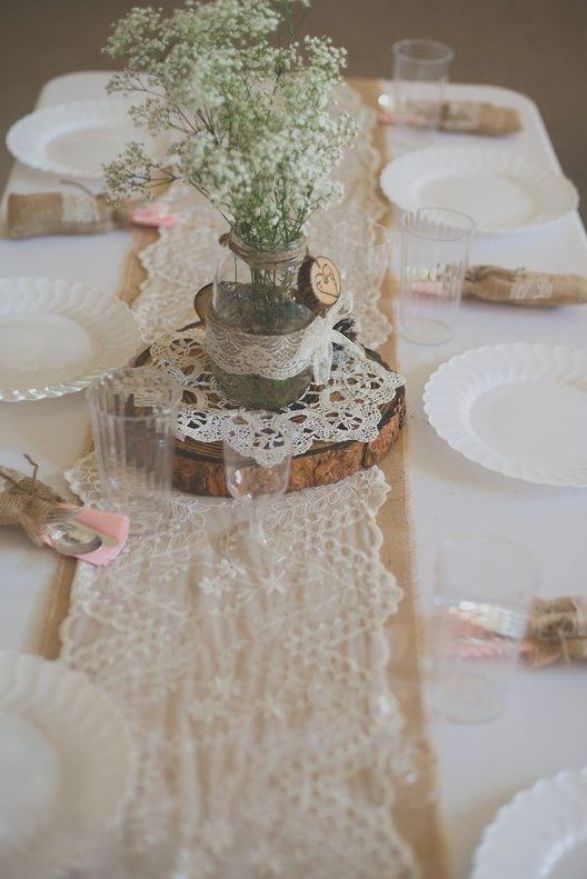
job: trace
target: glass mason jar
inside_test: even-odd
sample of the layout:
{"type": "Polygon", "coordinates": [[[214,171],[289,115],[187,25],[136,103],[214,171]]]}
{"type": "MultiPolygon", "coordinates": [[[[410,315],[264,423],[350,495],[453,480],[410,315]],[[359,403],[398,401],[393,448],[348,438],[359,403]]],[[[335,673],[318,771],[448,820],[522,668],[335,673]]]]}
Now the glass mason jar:
{"type": "Polygon", "coordinates": [[[206,321],[207,349],[213,363],[214,376],[225,394],[240,405],[254,409],[279,409],[293,403],[305,393],[312,379],[312,365],[300,359],[306,329],[315,318],[315,314],[303,303],[296,301],[299,271],[307,252],[306,242],[302,239],[274,251],[255,251],[231,233],[228,242],[228,251],[218,268],[213,286],[212,308],[206,321]]]}

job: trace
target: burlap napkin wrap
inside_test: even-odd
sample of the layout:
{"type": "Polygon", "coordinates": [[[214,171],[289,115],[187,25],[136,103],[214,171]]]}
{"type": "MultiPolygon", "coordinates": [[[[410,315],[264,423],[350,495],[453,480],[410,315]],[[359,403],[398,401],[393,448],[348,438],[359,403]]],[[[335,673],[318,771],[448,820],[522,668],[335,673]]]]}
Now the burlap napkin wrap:
{"type": "Polygon", "coordinates": [[[104,196],[93,196],[89,194],[49,192],[30,194],[11,194],[8,199],[7,220],[7,228],[8,236],[16,239],[44,235],[67,234],[97,234],[109,231],[118,225],[113,209],[104,196]]]}
{"type": "Polygon", "coordinates": [[[106,196],[101,194],[95,196],[90,193],[70,193],[49,192],[29,194],[11,194],[8,199],[7,214],[7,233],[9,238],[18,239],[46,235],[72,235],[101,234],[116,228],[124,228],[132,224],[132,215],[137,206],[137,202],[129,201],[116,204],[110,203],[106,196]]]}
{"type": "Polygon", "coordinates": [[[42,482],[36,478],[36,464],[33,477],[28,477],[16,470],[6,468],[0,470],[0,525],[16,526],[22,528],[32,541],[39,546],[43,545],[42,536],[46,525],[63,515],[60,505],[65,503],[64,499],[42,482]]]}
{"type": "MultiPolygon", "coordinates": [[[[499,106],[484,102],[444,102],[441,106],[438,127],[443,131],[485,136],[501,136],[517,132],[522,128],[518,112],[514,108],[499,106]]],[[[431,106],[429,102],[415,102],[411,107],[411,112],[408,120],[403,119],[402,123],[415,127],[428,127],[430,118],[431,106]]],[[[391,111],[381,107],[379,115],[380,122],[384,124],[395,124],[397,119],[391,111]]]]}
{"type": "Polygon", "coordinates": [[[524,269],[512,270],[489,265],[471,266],[467,271],[463,289],[464,295],[487,301],[527,306],[555,306],[587,303],[587,278],[578,275],[566,274],[551,274],[528,271],[524,269]]]}
{"type": "Polygon", "coordinates": [[[527,634],[527,658],[537,667],[551,664],[558,661],[587,660],[587,599],[580,597],[563,597],[546,601],[537,599],[534,603],[527,634]]]}
{"type": "Polygon", "coordinates": [[[441,130],[488,136],[501,136],[517,132],[521,129],[521,123],[517,111],[510,107],[505,107],[483,102],[447,102],[442,105],[439,126],[441,130]]]}

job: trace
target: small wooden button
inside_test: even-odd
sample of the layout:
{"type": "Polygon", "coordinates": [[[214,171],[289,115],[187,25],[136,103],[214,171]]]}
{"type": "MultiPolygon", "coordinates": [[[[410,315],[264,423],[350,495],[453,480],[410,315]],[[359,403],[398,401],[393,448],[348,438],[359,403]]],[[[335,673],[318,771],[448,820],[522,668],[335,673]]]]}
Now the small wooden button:
{"type": "Polygon", "coordinates": [[[300,269],[298,276],[299,300],[305,304],[315,313],[323,315],[333,305],[338,301],[341,293],[341,278],[337,267],[333,261],[326,257],[319,256],[317,257],[307,257],[300,269]]]}

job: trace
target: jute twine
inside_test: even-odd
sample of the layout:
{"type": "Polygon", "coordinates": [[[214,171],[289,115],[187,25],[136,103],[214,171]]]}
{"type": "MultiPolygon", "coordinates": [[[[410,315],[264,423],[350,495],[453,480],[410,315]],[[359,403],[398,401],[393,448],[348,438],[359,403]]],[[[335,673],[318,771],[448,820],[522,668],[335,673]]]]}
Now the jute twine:
{"type": "Polygon", "coordinates": [[[31,540],[39,546],[43,545],[42,535],[45,528],[50,522],[54,521],[63,514],[60,505],[64,503],[64,499],[37,478],[38,467],[29,457],[25,456],[33,466],[33,477],[28,477],[17,470],[9,469],[0,469],[0,478],[4,480],[5,487],[0,493],[0,525],[14,526],[22,528],[31,540]]]}
{"type": "Polygon", "coordinates": [[[301,263],[307,252],[307,247],[304,239],[292,242],[290,246],[272,250],[260,250],[247,244],[233,233],[223,233],[218,240],[222,246],[228,246],[233,253],[251,267],[257,269],[271,269],[277,266],[285,266],[301,263]]]}
{"type": "Polygon", "coordinates": [[[534,603],[533,610],[529,624],[527,636],[528,645],[527,656],[535,666],[539,667],[560,661],[587,660],[587,598],[569,596],[546,600],[537,599],[534,603]]]}

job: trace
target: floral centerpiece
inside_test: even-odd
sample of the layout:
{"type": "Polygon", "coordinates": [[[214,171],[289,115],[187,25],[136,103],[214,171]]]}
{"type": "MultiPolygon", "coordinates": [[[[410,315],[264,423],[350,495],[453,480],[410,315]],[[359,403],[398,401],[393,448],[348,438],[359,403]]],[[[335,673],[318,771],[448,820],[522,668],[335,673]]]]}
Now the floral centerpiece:
{"type": "MultiPolygon", "coordinates": [[[[106,168],[107,188],[116,197],[147,192],[162,181],[181,179],[211,200],[230,226],[230,251],[216,278],[212,313],[223,343],[215,349],[226,351],[232,327],[237,354],[249,335],[255,337],[255,351],[272,345],[262,340],[297,333],[303,341],[305,328],[317,317],[296,298],[298,272],[306,253],[304,227],[312,213],[341,197],[341,187],[330,178],[356,128],[347,114],[332,114],[332,101],[345,61],[345,52],[325,37],[296,37],[310,0],[188,0],[168,17],[152,7],[135,8],[117,24],[106,48],[112,57],[126,59],[127,67],[112,78],[109,91],[138,93],[143,99],[130,110],[133,119],[154,133],[170,133],[168,153],[157,160],[137,142],[129,143],[123,153],[106,168]]],[[[309,364],[301,372],[284,378],[266,374],[257,361],[244,381],[244,367],[216,362],[219,383],[244,405],[281,406],[300,395],[309,382],[309,364]]]]}

